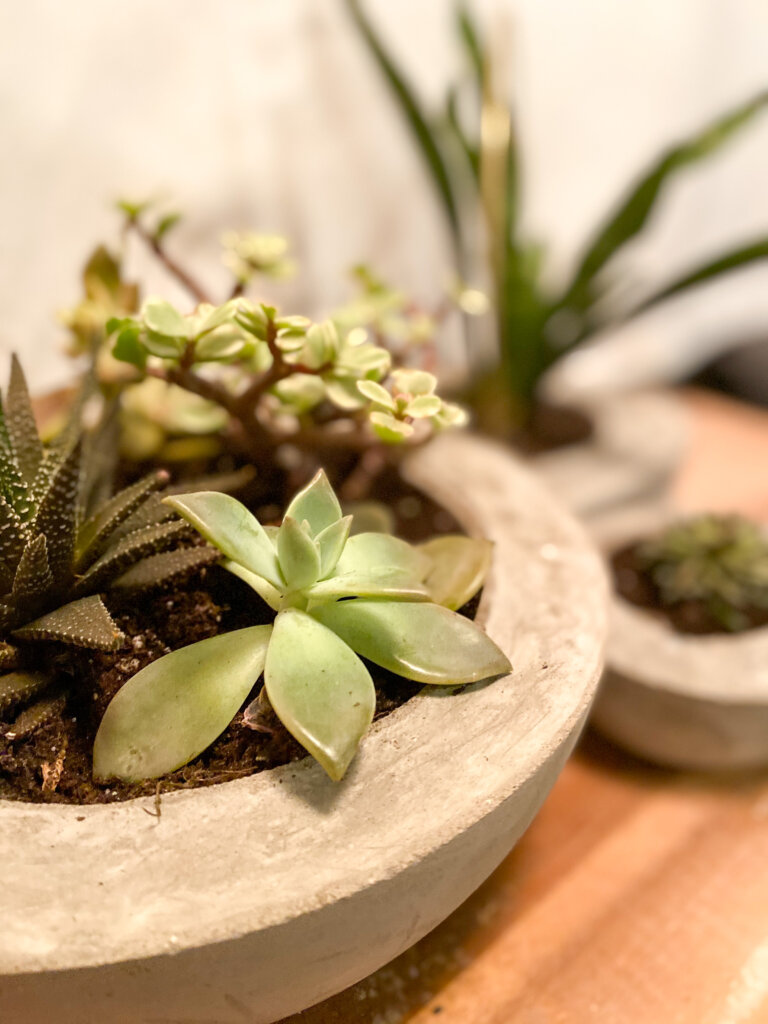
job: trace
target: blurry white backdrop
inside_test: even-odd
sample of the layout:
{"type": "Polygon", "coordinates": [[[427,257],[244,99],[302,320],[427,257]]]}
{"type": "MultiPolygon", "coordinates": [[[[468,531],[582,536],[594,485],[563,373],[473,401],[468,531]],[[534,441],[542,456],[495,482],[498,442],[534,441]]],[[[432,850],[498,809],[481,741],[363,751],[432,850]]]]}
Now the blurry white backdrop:
{"type": "MultiPolygon", "coordinates": [[[[0,110],[4,142],[0,176],[0,350],[22,353],[36,389],[58,384],[69,374],[54,313],[77,297],[79,267],[94,241],[112,236],[118,222],[109,205],[114,195],[162,194],[189,214],[170,242],[197,269],[224,283],[216,241],[225,227],[277,230],[293,236],[304,271],[297,299],[319,313],[347,294],[346,267],[367,258],[427,302],[438,294],[449,262],[440,215],[404,128],[338,0],[128,0],[120,4],[91,0],[27,0],[0,6],[0,110]]],[[[548,271],[554,279],[566,272],[591,226],[631,177],[663,146],[768,83],[768,4],[761,0],[646,0],[642,5],[600,0],[478,0],[476,7],[486,20],[507,9],[514,36],[514,88],[525,160],[527,229],[549,245],[548,271]]],[[[650,284],[729,243],[768,233],[768,120],[767,116],[722,155],[673,184],[647,238],[626,257],[631,272],[650,284]]],[[[630,381],[674,373],[722,344],[768,329],[768,264],[668,307],[640,322],[599,356],[586,354],[569,370],[571,382],[588,386],[603,378],[630,381]]],[[[368,0],[368,8],[427,102],[439,99],[457,64],[448,0],[368,0]]]]}

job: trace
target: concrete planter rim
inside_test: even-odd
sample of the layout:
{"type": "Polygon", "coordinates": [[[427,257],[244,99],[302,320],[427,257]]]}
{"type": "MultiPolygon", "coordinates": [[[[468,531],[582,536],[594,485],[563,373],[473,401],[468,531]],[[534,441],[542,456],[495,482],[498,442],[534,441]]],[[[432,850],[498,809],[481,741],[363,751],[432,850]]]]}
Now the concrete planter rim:
{"type": "Polygon", "coordinates": [[[529,665],[541,712],[524,736],[515,736],[515,710],[523,701],[517,673],[448,697],[423,691],[371,729],[355,766],[343,784],[333,784],[310,759],[233,782],[162,796],[162,818],[154,818],[152,797],[101,806],[39,805],[0,801],[0,852],[5,868],[4,927],[0,945],[0,972],[60,971],[142,959],[222,942],[286,922],[397,874],[474,825],[523,786],[558,749],[571,745],[594,696],[600,672],[605,634],[605,578],[599,559],[579,527],[505,450],[467,434],[445,435],[411,457],[405,475],[453,512],[470,533],[491,535],[498,546],[477,619],[518,664],[529,665]],[[370,818],[371,800],[380,800],[375,821],[370,818]],[[177,896],[176,881],[183,878],[184,898],[177,896]],[[474,741],[487,736],[487,748],[474,741]]]}

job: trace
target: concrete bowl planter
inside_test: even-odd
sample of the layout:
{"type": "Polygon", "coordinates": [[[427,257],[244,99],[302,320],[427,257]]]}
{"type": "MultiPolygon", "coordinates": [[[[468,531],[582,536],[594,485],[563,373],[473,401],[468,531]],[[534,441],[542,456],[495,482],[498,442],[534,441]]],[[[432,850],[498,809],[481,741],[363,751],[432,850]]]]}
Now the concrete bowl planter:
{"type": "Polygon", "coordinates": [[[406,467],[407,476],[454,513],[467,530],[495,540],[496,552],[478,618],[511,658],[516,670],[505,678],[452,695],[423,692],[373,727],[345,783],[334,785],[310,759],[227,784],[163,796],[159,819],[149,798],[104,806],[58,806],[0,802],[3,928],[0,934],[0,1020],[28,1024],[142,1024],[183,1021],[187,1024],[265,1024],[327,997],[390,960],[440,922],[488,876],[532,821],[575,742],[593,699],[602,664],[607,598],[601,562],[577,524],[543,491],[530,473],[502,450],[470,436],[446,435],[415,455],[406,467]]]}
{"type": "MultiPolygon", "coordinates": [[[[671,624],[615,595],[611,599],[609,638],[606,655],[606,671],[589,721],[605,736],[634,754],[668,767],[709,771],[745,770],[768,765],[768,626],[739,633],[698,636],[678,632],[671,624]]],[[[598,530],[601,546],[608,552],[662,527],[672,516],[669,510],[657,505],[605,519],[598,530]]]]}
{"type": "Polygon", "coordinates": [[[535,460],[536,469],[550,488],[570,509],[584,519],[619,505],[661,497],[687,451],[690,432],[690,416],[681,397],[669,389],[621,393],[589,398],[582,397],[572,402],[592,419],[594,432],[590,440],[538,456],[535,460]]]}

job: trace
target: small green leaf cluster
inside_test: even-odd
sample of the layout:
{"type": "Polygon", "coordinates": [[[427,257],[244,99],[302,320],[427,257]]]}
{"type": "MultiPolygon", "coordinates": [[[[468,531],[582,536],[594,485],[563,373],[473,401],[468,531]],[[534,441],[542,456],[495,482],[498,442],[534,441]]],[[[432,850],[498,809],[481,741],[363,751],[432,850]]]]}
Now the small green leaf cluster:
{"type": "Polygon", "coordinates": [[[186,526],[174,517],[155,494],[167,481],[165,473],[154,473],[110,498],[105,460],[109,458],[99,437],[83,437],[78,416],[45,448],[38,434],[22,369],[14,356],[6,400],[0,403],[0,636],[7,648],[17,641],[54,641],[98,649],[115,649],[124,640],[99,595],[109,589],[120,588],[127,591],[154,584],[171,575],[211,560],[211,551],[200,547],[178,548],[186,526]]]}
{"type": "Polygon", "coordinates": [[[737,631],[746,628],[750,622],[744,613],[750,609],[768,609],[768,536],[762,526],[738,516],[722,516],[707,514],[674,524],[657,537],[647,540],[637,548],[638,557],[655,584],[663,605],[671,606],[688,601],[697,601],[705,603],[713,617],[727,629],[737,631]]]}
{"type": "Polygon", "coordinates": [[[94,744],[94,777],[136,780],[157,777],[179,767],[206,749],[229,724],[263,671],[264,694],[282,723],[335,781],[343,777],[375,712],[375,687],[364,659],[419,683],[456,686],[509,672],[508,658],[474,622],[452,611],[478,592],[490,562],[490,544],[461,537],[439,538],[418,548],[387,534],[350,532],[352,517],[344,515],[323,470],[291,502],[280,527],[263,527],[244,506],[231,497],[215,492],[190,493],[164,499],[223,554],[223,566],[250,585],[277,614],[273,625],[248,627],[203,641],[170,654],[144,668],[119,691],[105,713],[94,744]]]}
{"type": "MultiPolygon", "coordinates": [[[[392,353],[374,342],[367,331],[357,326],[343,334],[333,320],[316,323],[301,315],[281,315],[276,308],[237,297],[218,307],[203,304],[186,316],[166,301],[152,299],[146,301],[138,317],[115,318],[108,323],[107,330],[115,335],[114,356],[144,370],[153,357],[178,370],[188,371],[200,363],[217,363],[233,367],[235,388],[247,394],[250,385],[256,384],[253,401],[264,408],[239,407],[235,389],[221,394],[223,407],[236,409],[246,421],[261,412],[260,420],[280,422],[287,416],[302,418],[325,404],[346,414],[366,416],[371,428],[371,435],[390,445],[412,438],[422,439],[435,430],[466,423],[466,412],[436,395],[436,376],[416,369],[392,368],[392,353]]],[[[189,383],[189,376],[176,376],[179,384],[189,383]]],[[[166,423],[168,431],[179,424],[166,423]]]]}
{"type": "Polygon", "coordinates": [[[139,317],[111,318],[106,325],[107,334],[115,336],[113,354],[116,359],[131,363],[140,369],[144,368],[149,356],[187,364],[229,361],[235,357],[252,354],[253,344],[248,335],[234,320],[239,303],[236,299],[217,307],[210,304],[200,304],[192,313],[184,315],[166,300],[150,298],[144,303],[139,317]]]}
{"type": "Polygon", "coordinates": [[[358,389],[372,403],[369,418],[375,432],[381,439],[389,443],[396,443],[413,436],[416,431],[416,423],[427,422],[435,429],[464,425],[468,418],[464,409],[457,405],[445,401],[436,394],[437,378],[426,371],[411,369],[402,369],[391,372],[389,389],[371,381],[360,381],[357,385],[358,389]]]}
{"type": "MultiPolygon", "coordinates": [[[[107,336],[105,325],[112,318],[132,315],[138,309],[139,297],[138,285],[123,280],[121,260],[104,246],[98,246],[88,258],[82,273],[83,297],[76,306],[61,313],[61,319],[71,333],[73,354],[94,353],[98,356],[102,355],[100,350],[107,336]]],[[[102,367],[102,376],[110,376],[108,368],[102,367]]]]}
{"type": "Polygon", "coordinates": [[[376,337],[386,339],[389,346],[397,350],[415,348],[433,341],[439,326],[438,318],[417,306],[406,293],[389,285],[367,265],[359,264],[352,268],[352,275],[360,290],[360,294],[333,313],[333,319],[340,331],[349,331],[359,327],[370,332],[376,337]]]}
{"type": "Polygon", "coordinates": [[[222,238],[222,243],[224,250],[223,260],[238,282],[243,285],[249,284],[257,275],[280,279],[293,276],[296,270],[295,261],[288,256],[289,243],[285,237],[278,235],[269,235],[250,232],[226,232],[222,238]]]}

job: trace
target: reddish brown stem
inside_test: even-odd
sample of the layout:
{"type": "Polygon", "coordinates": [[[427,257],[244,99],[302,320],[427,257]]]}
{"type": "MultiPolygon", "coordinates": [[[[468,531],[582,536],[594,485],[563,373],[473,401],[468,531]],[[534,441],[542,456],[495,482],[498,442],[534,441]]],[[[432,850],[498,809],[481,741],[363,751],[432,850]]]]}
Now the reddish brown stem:
{"type": "Polygon", "coordinates": [[[193,296],[197,303],[209,303],[213,304],[213,300],[208,296],[205,290],[190,273],[169,255],[159,240],[148,231],[138,218],[131,218],[127,223],[142,240],[171,275],[193,296]]]}

